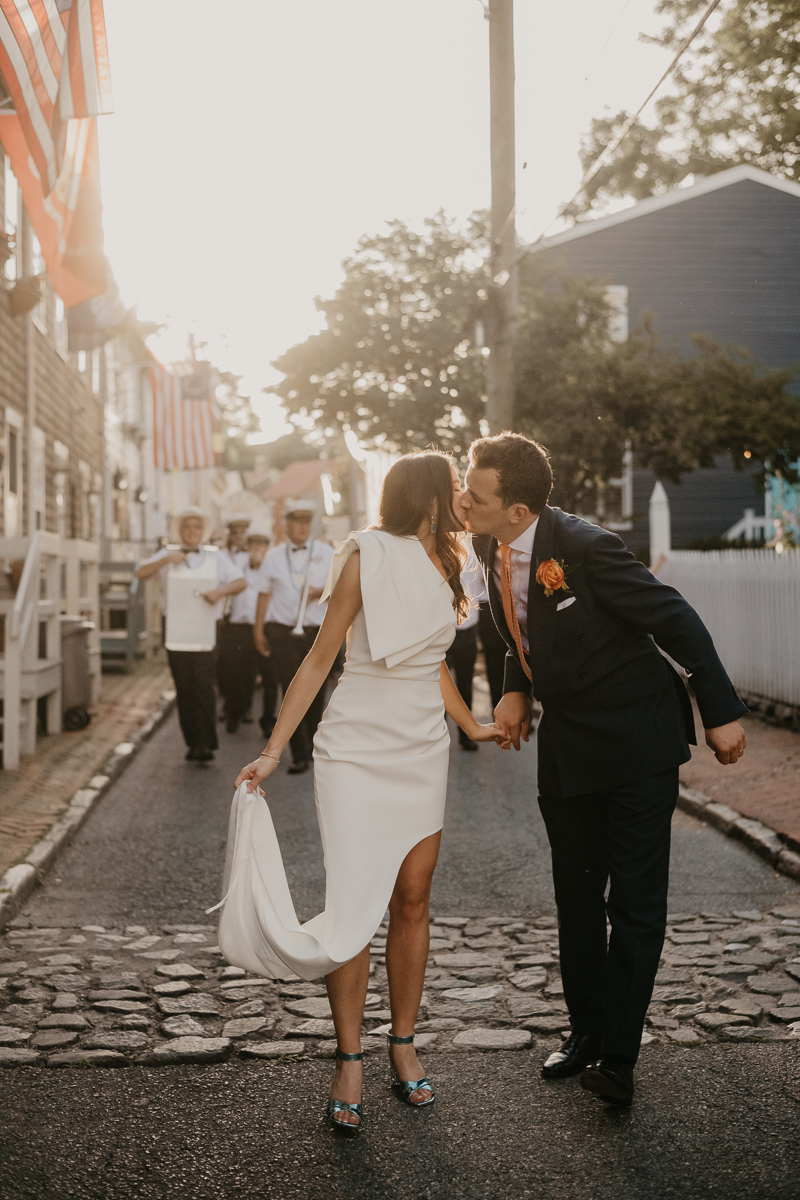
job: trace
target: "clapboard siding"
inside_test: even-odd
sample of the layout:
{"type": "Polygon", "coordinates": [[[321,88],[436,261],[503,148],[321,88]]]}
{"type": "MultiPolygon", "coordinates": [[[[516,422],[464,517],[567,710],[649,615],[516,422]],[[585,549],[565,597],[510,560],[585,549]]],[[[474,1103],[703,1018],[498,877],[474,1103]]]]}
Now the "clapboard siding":
{"type": "Polygon", "coordinates": [[[630,327],[634,330],[646,310],[654,314],[656,331],[664,342],[676,341],[683,353],[691,350],[690,334],[706,333],[724,345],[744,346],[760,361],[772,367],[800,366],[800,198],[747,179],[713,191],[539,251],[568,273],[628,286],[630,327]]]}

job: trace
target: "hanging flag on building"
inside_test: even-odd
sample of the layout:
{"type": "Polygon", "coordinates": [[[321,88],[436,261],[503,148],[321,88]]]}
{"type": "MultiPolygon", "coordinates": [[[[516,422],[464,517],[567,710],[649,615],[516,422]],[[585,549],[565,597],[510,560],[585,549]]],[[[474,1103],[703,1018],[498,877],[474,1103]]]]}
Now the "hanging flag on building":
{"type": "Polygon", "coordinates": [[[164,469],[190,469],[215,466],[214,437],[214,406],[209,365],[205,363],[174,364],[170,370],[155,362],[149,371],[152,393],[155,466],[164,469]]]}
{"type": "Polygon", "coordinates": [[[102,0],[0,0],[0,72],[14,107],[0,111],[0,141],[19,182],[27,213],[40,243],[50,279],[68,309],[107,291],[107,266],[103,246],[96,116],[111,111],[111,95],[102,0]]]}
{"type": "Polygon", "coordinates": [[[93,118],[113,111],[105,27],[102,0],[0,0],[0,70],[10,95],[45,197],[53,191],[60,176],[66,150],[67,121],[76,118],[93,118]]]}

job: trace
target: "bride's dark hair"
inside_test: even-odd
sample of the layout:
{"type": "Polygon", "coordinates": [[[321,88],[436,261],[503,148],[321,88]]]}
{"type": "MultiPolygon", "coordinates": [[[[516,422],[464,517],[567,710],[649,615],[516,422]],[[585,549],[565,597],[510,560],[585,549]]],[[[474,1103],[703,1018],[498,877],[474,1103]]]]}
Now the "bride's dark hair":
{"type": "Polygon", "coordinates": [[[461,571],[466,560],[466,550],[463,537],[464,527],[453,510],[453,482],[450,469],[454,465],[451,457],[434,449],[405,455],[393,464],[384,478],[380,496],[378,529],[399,536],[415,536],[420,526],[436,511],[436,552],[444,568],[454,598],[453,603],[460,621],[470,612],[470,602],[461,584],[461,571]]]}

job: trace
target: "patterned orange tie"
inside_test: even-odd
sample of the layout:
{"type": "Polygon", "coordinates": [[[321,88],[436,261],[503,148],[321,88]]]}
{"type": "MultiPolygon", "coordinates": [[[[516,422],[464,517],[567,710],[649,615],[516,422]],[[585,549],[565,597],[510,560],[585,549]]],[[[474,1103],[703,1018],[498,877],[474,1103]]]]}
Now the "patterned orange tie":
{"type": "Polygon", "coordinates": [[[509,545],[499,544],[502,560],[501,579],[501,589],[503,608],[506,620],[515,642],[518,651],[520,662],[528,680],[532,682],[532,675],[527,663],[522,643],[520,628],[512,591],[511,560],[511,549],[509,545]]]}

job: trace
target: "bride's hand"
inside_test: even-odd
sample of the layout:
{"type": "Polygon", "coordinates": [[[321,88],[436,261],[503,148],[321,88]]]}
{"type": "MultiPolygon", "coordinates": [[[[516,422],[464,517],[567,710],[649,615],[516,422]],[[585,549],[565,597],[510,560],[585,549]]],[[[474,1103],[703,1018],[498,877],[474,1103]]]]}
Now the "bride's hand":
{"type": "Polygon", "coordinates": [[[502,726],[495,722],[493,723],[484,725],[478,724],[475,731],[470,732],[469,736],[476,742],[487,742],[494,741],[501,749],[506,750],[510,748],[511,744],[511,737],[507,730],[502,726]]]}
{"type": "Polygon", "coordinates": [[[248,793],[254,792],[262,781],[268,777],[276,768],[278,763],[274,757],[262,756],[243,767],[236,778],[234,787],[238,788],[241,784],[247,781],[248,785],[247,789],[248,793]]]}

